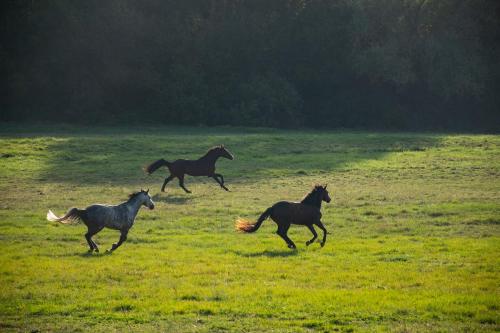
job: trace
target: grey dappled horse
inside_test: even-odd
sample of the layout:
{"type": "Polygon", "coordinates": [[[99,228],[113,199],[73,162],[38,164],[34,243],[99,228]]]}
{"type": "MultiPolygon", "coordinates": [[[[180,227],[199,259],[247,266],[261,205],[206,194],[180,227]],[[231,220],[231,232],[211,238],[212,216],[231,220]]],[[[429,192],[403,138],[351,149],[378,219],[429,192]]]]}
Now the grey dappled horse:
{"type": "Polygon", "coordinates": [[[84,235],[90,248],[89,252],[100,252],[97,246],[91,238],[105,227],[116,230],[119,230],[121,234],[118,242],[112,245],[112,247],[109,251],[113,251],[119,247],[127,238],[128,231],[133,225],[136,216],[141,206],[145,206],[150,209],[154,209],[154,203],[149,194],[149,190],[142,190],[138,192],[130,194],[127,201],[115,206],[95,204],[88,207],[82,210],[75,208],[70,209],[65,216],[58,218],[50,209],[47,214],[47,220],[67,224],[80,220],[87,226],[88,232],[84,235]]]}

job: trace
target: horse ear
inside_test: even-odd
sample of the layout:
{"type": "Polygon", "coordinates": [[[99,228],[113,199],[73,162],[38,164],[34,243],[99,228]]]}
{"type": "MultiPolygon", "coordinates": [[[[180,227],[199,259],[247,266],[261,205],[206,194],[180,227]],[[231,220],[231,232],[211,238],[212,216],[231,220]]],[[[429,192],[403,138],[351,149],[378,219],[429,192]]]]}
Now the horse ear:
{"type": "Polygon", "coordinates": [[[149,192],[149,187],[146,191],[147,195],[149,192]]]}
{"type": "Polygon", "coordinates": [[[327,187],[327,184],[325,184],[324,189],[328,188],[327,187]]]}

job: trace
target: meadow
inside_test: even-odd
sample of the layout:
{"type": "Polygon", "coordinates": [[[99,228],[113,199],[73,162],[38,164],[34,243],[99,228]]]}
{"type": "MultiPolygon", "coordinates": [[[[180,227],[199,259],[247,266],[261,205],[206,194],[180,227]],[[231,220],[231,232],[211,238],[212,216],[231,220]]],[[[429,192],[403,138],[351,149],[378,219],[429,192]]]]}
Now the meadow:
{"type": "MultiPolygon", "coordinates": [[[[148,128],[92,128],[64,126],[1,125],[0,136],[0,332],[151,332],[155,331],[178,332],[481,332],[500,331],[500,135],[284,130],[237,128],[154,127],[148,128]],[[59,215],[71,207],[83,208],[94,203],[117,204],[139,188],[150,188],[157,208],[141,210],[125,244],[113,253],[87,254],[84,225],[61,225],[44,219],[49,208],[59,215]],[[278,200],[299,200],[317,183],[327,183],[332,202],[323,206],[323,222],[330,233],[323,249],[316,243],[306,247],[310,234],[306,227],[292,226],[289,233],[299,249],[293,251],[275,234],[276,226],[270,219],[254,234],[235,233],[234,222],[239,217],[252,220],[278,200]],[[236,156],[233,161],[220,159],[217,166],[231,192],[224,192],[212,179],[186,177],[186,185],[193,193],[188,195],[173,181],[164,193],[158,192],[166,173],[163,169],[147,177],[141,168],[156,159],[198,158],[215,144],[224,144],[236,156]]],[[[103,251],[119,239],[119,232],[106,229],[93,238],[103,251]]]]}

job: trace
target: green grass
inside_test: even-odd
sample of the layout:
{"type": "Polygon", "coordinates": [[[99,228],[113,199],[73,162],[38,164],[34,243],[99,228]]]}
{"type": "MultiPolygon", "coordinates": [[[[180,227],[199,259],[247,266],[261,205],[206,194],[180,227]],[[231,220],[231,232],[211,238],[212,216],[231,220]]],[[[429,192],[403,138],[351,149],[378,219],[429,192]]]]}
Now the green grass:
{"type": "MultiPolygon", "coordinates": [[[[117,128],[25,127],[10,125],[0,129],[0,331],[67,331],[120,332],[128,331],[217,332],[345,332],[500,331],[500,136],[397,133],[289,131],[219,128],[117,128]],[[154,211],[141,210],[127,242],[112,255],[98,254],[87,256],[84,225],[64,226],[44,220],[49,208],[59,215],[74,206],[82,208],[93,203],[119,203],[129,192],[150,187],[157,205],[154,211]],[[327,183],[333,200],[323,208],[323,221],[330,233],[324,249],[317,242],[308,247],[303,243],[311,237],[306,227],[292,226],[289,234],[299,248],[291,252],[275,233],[275,224],[267,220],[255,235],[236,234],[233,227],[236,217],[254,219],[277,200],[298,200],[316,183],[327,183]],[[167,193],[159,193],[164,171],[146,177],[140,167],[156,159],[197,158],[211,146],[223,142],[235,155],[235,161],[219,160],[218,168],[232,192],[224,192],[212,179],[187,177],[186,185],[194,194],[184,194],[175,181],[167,186],[167,193]]],[[[106,229],[94,238],[103,251],[118,239],[118,232],[106,229]]]]}

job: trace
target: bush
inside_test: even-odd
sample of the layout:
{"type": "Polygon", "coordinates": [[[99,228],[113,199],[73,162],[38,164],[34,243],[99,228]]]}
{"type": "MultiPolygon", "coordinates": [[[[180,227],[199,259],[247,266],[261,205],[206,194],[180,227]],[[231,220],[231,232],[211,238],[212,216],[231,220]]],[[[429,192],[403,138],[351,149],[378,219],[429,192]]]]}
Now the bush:
{"type": "Polygon", "coordinates": [[[293,127],[303,124],[301,112],[302,101],[299,94],[290,82],[285,79],[273,74],[262,76],[257,76],[240,85],[239,90],[239,102],[230,109],[235,123],[241,125],[259,126],[280,127],[293,127]]]}

